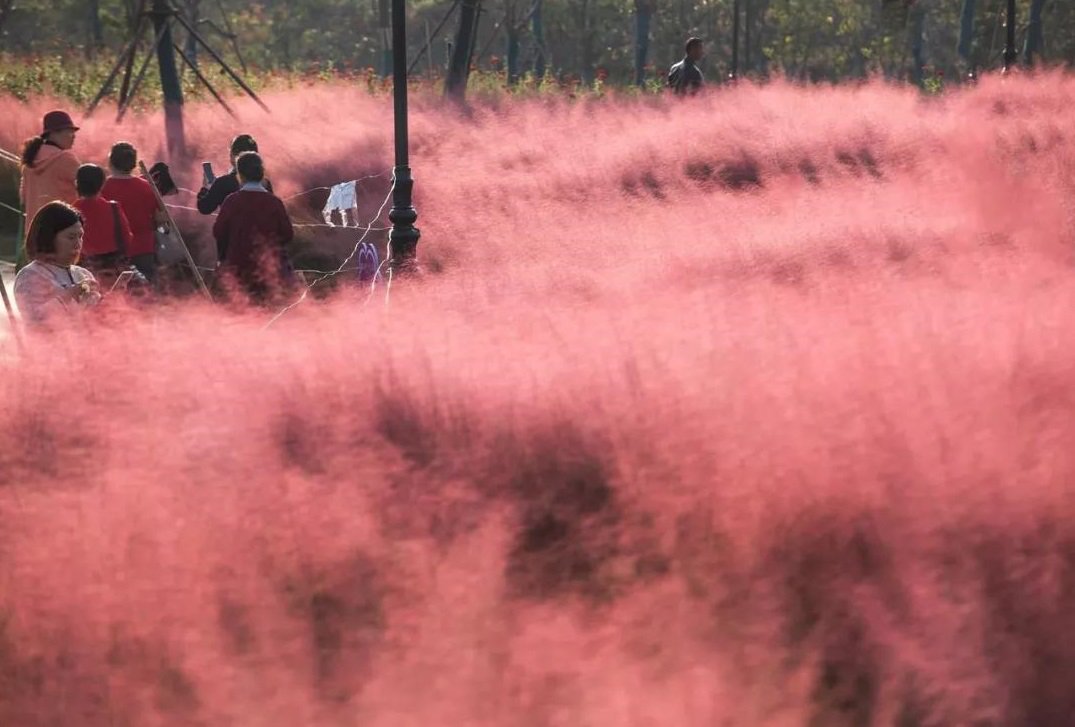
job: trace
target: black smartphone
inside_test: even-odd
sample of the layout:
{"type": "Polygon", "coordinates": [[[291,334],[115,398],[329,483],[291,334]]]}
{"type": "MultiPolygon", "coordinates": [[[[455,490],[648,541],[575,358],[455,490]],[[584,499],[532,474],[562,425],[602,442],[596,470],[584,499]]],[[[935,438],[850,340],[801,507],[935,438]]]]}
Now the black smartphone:
{"type": "Polygon", "coordinates": [[[211,184],[215,180],[215,176],[213,172],[211,163],[206,161],[202,163],[203,174],[205,181],[207,185],[211,184]]]}

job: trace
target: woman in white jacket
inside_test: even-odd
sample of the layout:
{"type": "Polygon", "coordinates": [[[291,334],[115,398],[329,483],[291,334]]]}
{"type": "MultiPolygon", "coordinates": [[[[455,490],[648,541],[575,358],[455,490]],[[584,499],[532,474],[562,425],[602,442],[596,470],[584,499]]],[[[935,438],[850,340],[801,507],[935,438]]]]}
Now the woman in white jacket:
{"type": "Polygon", "coordinates": [[[14,285],[14,296],[23,320],[31,326],[61,325],[76,319],[82,310],[98,305],[102,297],[99,285],[91,272],[77,265],[81,251],[83,234],[82,218],[77,210],[63,202],[55,201],[44,205],[33,218],[26,238],[27,254],[32,261],[17,273],[14,285]]]}

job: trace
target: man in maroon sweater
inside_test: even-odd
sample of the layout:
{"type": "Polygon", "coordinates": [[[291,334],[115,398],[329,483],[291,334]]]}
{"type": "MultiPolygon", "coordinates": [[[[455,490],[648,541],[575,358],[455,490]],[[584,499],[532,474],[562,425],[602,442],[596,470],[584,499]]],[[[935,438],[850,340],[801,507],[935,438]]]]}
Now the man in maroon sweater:
{"type": "Polygon", "coordinates": [[[262,186],[265,173],[262,159],[257,152],[245,152],[236,159],[236,169],[241,186],[238,191],[228,196],[221,207],[213,228],[223,273],[233,275],[245,290],[256,299],[262,299],[268,294],[291,283],[292,273],[285,246],[293,239],[293,228],[283,202],[262,186]]]}

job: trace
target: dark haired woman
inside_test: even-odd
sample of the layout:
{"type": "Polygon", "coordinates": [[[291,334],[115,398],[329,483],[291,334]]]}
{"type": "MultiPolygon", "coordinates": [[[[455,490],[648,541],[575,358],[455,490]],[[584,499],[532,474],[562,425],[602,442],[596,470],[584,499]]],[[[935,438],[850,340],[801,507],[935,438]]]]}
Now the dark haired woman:
{"type": "MultiPolygon", "coordinates": [[[[258,146],[256,141],[250,134],[241,134],[233,139],[230,146],[229,156],[232,167],[229,173],[214,179],[204,178],[203,185],[197,195],[197,209],[204,215],[211,215],[219,209],[227,197],[239,190],[241,186],[235,165],[238,158],[241,154],[248,152],[258,152],[258,146]]],[[[263,179],[262,184],[268,192],[272,192],[273,188],[268,179],[263,179]]]]}
{"type": "Polygon", "coordinates": [[[97,305],[102,297],[98,283],[91,272],[77,265],[82,248],[83,228],[81,216],[77,210],[65,203],[56,201],[45,204],[36,214],[31,222],[26,241],[26,250],[31,262],[20,270],[15,278],[14,295],[22,317],[28,324],[43,325],[72,318],[82,309],[97,305]]]}
{"type": "Polygon", "coordinates": [[[76,200],[75,176],[80,163],[72,151],[78,128],[67,113],[62,111],[52,111],[43,116],[42,133],[30,139],[25,143],[22,153],[20,196],[27,221],[32,220],[37,211],[47,203],[56,200],[72,203],[76,200]]]}

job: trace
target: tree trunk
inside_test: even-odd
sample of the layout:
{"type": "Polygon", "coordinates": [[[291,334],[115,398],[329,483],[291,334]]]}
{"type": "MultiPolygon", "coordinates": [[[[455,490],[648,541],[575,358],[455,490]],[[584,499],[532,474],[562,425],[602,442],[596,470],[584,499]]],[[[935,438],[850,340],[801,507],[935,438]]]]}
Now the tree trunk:
{"type": "Polygon", "coordinates": [[[654,0],[636,0],[635,6],[636,14],[636,47],[635,70],[635,84],[640,87],[645,85],[646,66],[648,58],[650,38],[650,31],[655,5],[654,0]]]}
{"type": "Polygon", "coordinates": [[[977,0],[963,0],[960,21],[960,31],[957,49],[958,54],[966,66],[973,68],[974,62],[973,56],[974,48],[974,24],[977,0]]]}
{"type": "Polygon", "coordinates": [[[506,23],[506,48],[507,84],[512,87],[517,83],[520,75],[519,61],[520,51],[520,31],[515,22],[506,23]]]}
{"type": "Polygon", "coordinates": [[[379,12],[379,26],[381,37],[381,73],[382,77],[387,78],[391,76],[393,72],[391,40],[390,18],[389,9],[389,0],[379,0],[378,4],[379,12]]]}
{"type": "Polygon", "coordinates": [[[100,13],[100,4],[99,0],[89,0],[88,4],[90,32],[90,54],[92,55],[104,44],[103,29],[100,13]]]}
{"type": "Polygon", "coordinates": [[[911,51],[913,68],[912,77],[915,85],[921,86],[924,80],[923,73],[925,64],[924,45],[924,31],[926,14],[924,8],[917,8],[913,11],[911,33],[911,51]]]}
{"type": "Polygon", "coordinates": [[[543,12],[543,0],[536,0],[532,21],[531,31],[536,45],[536,52],[533,69],[534,77],[540,81],[545,76],[546,70],[546,60],[544,54],[544,36],[542,12],[543,12]]]}
{"type": "Polygon", "coordinates": [[[445,96],[461,101],[465,98],[470,64],[478,22],[480,0],[462,0],[459,25],[454,43],[444,90],[445,96]]]}
{"type": "Polygon", "coordinates": [[[182,91],[177,68],[172,33],[169,21],[169,8],[166,0],[155,0],[153,10],[154,37],[160,36],[161,40],[156,49],[159,67],[162,91],[164,98],[166,133],[168,152],[173,159],[185,153],[185,142],[182,110],[183,100],[182,91]]]}
{"type": "Polygon", "coordinates": [[[732,34],[731,65],[730,78],[733,80],[737,79],[739,74],[739,37],[741,13],[740,10],[740,0],[733,0],[732,11],[732,34]]]}
{"type": "MultiPolygon", "coordinates": [[[[187,20],[193,28],[197,29],[200,22],[200,0],[187,0],[187,20]]],[[[198,44],[193,34],[188,33],[185,44],[184,53],[194,66],[198,65],[197,55],[198,53],[198,44]]]]}
{"type": "Polygon", "coordinates": [[[1030,11],[1030,20],[1024,46],[1024,62],[1029,66],[1034,65],[1036,57],[1041,55],[1044,43],[1042,21],[1042,14],[1046,0],[1032,0],[1030,11]]]}
{"type": "Polygon", "coordinates": [[[14,0],[0,0],[0,44],[2,44],[3,34],[4,30],[14,8],[14,0]]]}
{"type": "Polygon", "coordinates": [[[592,27],[592,14],[590,10],[591,0],[582,0],[581,6],[582,20],[580,24],[582,31],[580,46],[581,54],[581,73],[583,80],[588,86],[594,82],[594,65],[595,65],[593,48],[594,42],[594,31],[592,27]]]}
{"type": "Polygon", "coordinates": [[[753,61],[753,48],[754,32],[753,28],[755,21],[753,0],[744,0],[745,4],[744,41],[743,63],[744,75],[748,75],[754,70],[753,61]]]}

